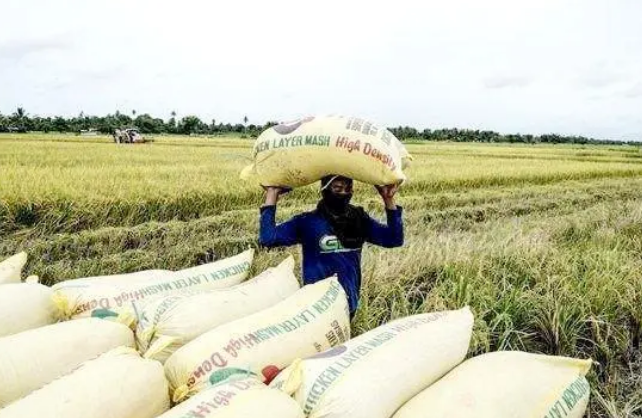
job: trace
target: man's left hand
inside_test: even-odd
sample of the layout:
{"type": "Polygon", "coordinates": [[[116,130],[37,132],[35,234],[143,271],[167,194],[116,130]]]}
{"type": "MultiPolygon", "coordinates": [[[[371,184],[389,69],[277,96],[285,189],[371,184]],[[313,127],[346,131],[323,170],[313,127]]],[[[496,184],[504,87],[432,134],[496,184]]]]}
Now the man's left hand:
{"type": "Polygon", "coordinates": [[[379,186],[375,186],[375,187],[382,198],[387,209],[396,209],[396,205],[394,199],[394,197],[399,187],[399,184],[390,184],[392,185],[379,186]]]}

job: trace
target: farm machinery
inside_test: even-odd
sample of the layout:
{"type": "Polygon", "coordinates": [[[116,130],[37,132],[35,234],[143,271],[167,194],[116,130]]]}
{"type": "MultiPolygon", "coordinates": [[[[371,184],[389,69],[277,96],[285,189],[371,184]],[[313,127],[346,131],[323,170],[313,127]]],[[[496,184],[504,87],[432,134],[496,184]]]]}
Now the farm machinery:
{"type": "Polygon", "coordinates": [[[146,138],[143,137],[137,129],[129,128],[127,129],[116,129],[112,135],[115,143],[133,144],[149,142],[146,138]]]}

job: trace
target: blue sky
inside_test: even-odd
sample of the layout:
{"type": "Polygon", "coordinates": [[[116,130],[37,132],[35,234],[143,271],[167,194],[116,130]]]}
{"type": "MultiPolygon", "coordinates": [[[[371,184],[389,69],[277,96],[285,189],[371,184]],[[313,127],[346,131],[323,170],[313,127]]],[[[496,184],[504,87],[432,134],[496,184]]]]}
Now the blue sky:
{"type": "Polygon", "coordinates": [[[245,114],[253,122],[287,120],[314,113],[339,113],[357,115],[388,125],[409,125],[421,128],[455,127],[538,134],[551,132],[617,139],[642,139],[642,2],[633,0],[530,0],[370,1],[325,0],[320,2],[226,0],[208,1],[1,0],[0,11],[0,112],[11,113],[20,105],[31,114],[47,115],[104,114],[114,111],[148,113],[167,119],[173,109],[180,115],[195,114],[207,121],[240,122],[245,114]]]}

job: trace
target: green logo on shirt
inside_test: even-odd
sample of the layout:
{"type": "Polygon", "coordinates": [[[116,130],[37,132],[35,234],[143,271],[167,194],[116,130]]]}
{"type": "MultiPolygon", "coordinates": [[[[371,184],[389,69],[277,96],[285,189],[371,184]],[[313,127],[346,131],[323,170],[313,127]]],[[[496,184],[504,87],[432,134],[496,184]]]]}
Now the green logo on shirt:
{"type": "Polygon", "coordinates": [[[325,235],[320,239],[319,244],[321,251],[326,253],[331,252],[337,252],[345,250],[341,243],[336,236],[332,235],[325,235]]]}

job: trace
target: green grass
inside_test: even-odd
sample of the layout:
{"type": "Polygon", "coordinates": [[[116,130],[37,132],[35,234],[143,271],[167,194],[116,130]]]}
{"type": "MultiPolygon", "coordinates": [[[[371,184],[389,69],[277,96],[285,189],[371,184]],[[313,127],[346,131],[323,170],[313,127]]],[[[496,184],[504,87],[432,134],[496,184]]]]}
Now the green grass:
{"type": "MultiPolygon", "coordinates": [[[[491,350],[510,349],[592,358],[597,362],[589,377],[593,386],[590,417],[632,417],[642,415],[642,363],[640,352],[642,313],[642,152],[636,147],[518,145],[433,143],[408,145],[415,159],[407,173],[410,180],[401,190],[399,200],[405,209],[406,246],[392,250],[368,247],[364,250],[362,304],[354,323],[355,335],[393,318],[426,311],[470,305],[477,317],[471,355],[491,350]]],[[[252,141],[233,138],[193,138],[159,137],[150,145],[116,146],[109,139],[46,135],[16,136],[0,135],[0,256],[26,249],[31,254],[25,273],[39,275],[49,284],[68,278],[160,268],[177,269],[208,261],[211,253],[224,258],[256,244],[258,212],[263,190],[237,180],[240,169],[248,162],[252,141]]],[[[318,196],[314,186],[291,192],[280,205],[279,220],[313,206],[318,196]]],[[[359,185],[356,200],[376,216],[383,216],[380,201],[371,187],[359,185]]],[[[255,272],[274,264],[289,252],[299,259],[298,248],[257,252],[255,272]]]]}

